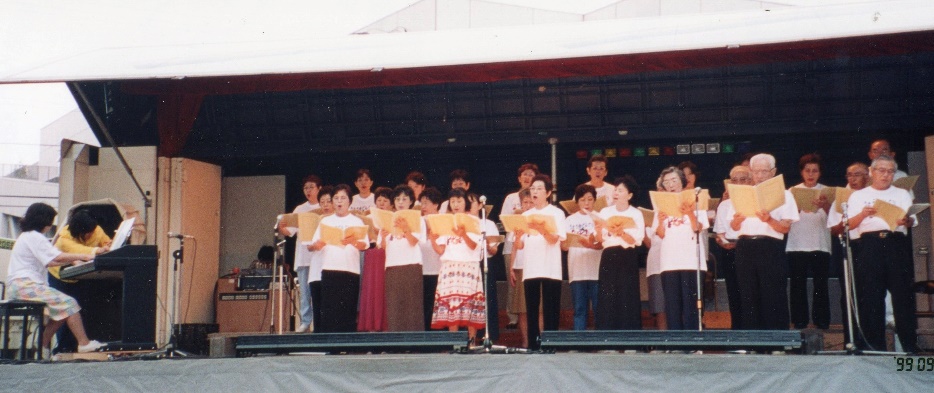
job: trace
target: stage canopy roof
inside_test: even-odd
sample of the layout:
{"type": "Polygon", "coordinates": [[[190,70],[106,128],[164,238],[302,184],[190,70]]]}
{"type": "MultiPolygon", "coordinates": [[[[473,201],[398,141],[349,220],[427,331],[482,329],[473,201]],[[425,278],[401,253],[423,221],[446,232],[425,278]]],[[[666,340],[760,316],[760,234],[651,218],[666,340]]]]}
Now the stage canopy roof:
{"type": "MultiPolygon", "coordinates": [[[[496,90],[507,94],[516,81],[560,80],[555,85],[597,85],[619,75],[823,60],[835,61],[934,52],[934,3],[926,0],[740,1],[581,1],[595,10],[549,9],[534,15],[550,14],[557,22],[501,25],[380,33],[363,29],[412,7],[474,6],[474,1],[352,1],[333,6],[302,1],[232,2],[223,6],[171,1],[141,4],[103,0],[82,2],[52,1],[48,2],[8,1],[0,18],[0,83],[69,81],[87,118],[100,139],[103,127],[112,130],[117,145],[158,144],[161,155],[176,156],[187,150],[209,159],[211,147],[234,140],[256,144],[256,138],[279,138],[278,151],[353,148],[345,143],[354,138],[333,130],[334,119],[322,121],[321,109],[330,99],[350,113],[379,105],[377,118],[364,124],[342,124],[342,130],[365,129],[367,135],[391,135],[406,146],[422,140],[447,140],[497,111],[496,90]],[[472,94],[482,94],[486,111],[466,115],[454,105],[472,94]],[[625,17],[627,7],[658,8],[656,16],[625,17]],[[425,108],[439,96],[456,108],[425,108]],[[461,85],[498,82],[492,91],[461,85]],[[407,125],[415,124],[413,140],[405,140],[407,125]],[[201,145],[187,143],[193,128],[201,145]],[[266,111],[242,118],[245,108],[266,111]],[[683,11],[665,12],[668,6],[678,3],[683,11]],[[359,91],[335,98],[335,90],[359,91]],[[400,97],[417,97],[411,102],[393,102],[400,97]],[[421,113],[421,117],[403,119],[408,112],[421,113]],[[381,98],[353,99],[352,95],[381,98]],[[460,120],[459,127],[445,124],[460,120]],[[426,90],[418,86],[443,86],[426,90]]],[[[476,128],[477,133],[495,134],[518,129],[542,135],[541,126],[494,121],[476,128]]],[[[597,127],[615,132],[627,123],[607,121],[606,104],[597,104],[599,122],[576,130],[580,136],[597,127]]],[[[573,114],[575,95],[571,93],[552,114],[573,114]]],[[[612,92],[600,91],[588,96],[605,103],[612,92]]],[[[506,117],[529,116],[529,109],[506,117]]],[[[550,87],[535,82],[539,93],[550,87]]],[[[522,1],[503,2],[522,7],[522,1]]],[[[692,81],[708,77],[691,75],[692,81]]],[[[645,114],[646,102],[638,109],[645,114]]],[[[583,138],[600,139],[602,134],[583,138]]]]}

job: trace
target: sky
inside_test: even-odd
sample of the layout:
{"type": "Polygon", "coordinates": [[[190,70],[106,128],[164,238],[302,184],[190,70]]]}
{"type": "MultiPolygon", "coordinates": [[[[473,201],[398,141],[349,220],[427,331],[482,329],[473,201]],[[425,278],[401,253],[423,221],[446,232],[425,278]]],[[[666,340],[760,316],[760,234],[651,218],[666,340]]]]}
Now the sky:
{"type": "Polygon", "coordinates": [[[50,83],[46,84],[0,84],[0,165],[7,164],[21,164],[26,165],[35,163],[39,158],[40,130],[60,117],[77,108],[77,104],[65,85],[61,83],[50,83]]]}

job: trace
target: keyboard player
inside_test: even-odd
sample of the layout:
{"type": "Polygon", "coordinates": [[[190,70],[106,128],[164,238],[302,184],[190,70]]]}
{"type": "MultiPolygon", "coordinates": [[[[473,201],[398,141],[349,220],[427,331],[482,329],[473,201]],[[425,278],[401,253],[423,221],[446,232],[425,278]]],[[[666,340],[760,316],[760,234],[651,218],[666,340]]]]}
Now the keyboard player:
{"type": "MultiPolygon", "coordinates": [[[[54,246],[63,252],[69,253],[98,255],[109,251],[112,240],[98,224],[97,220],[85,210],[79,210],[73,213],[68,223],[59,231],[54,246]]],[[[62,280],[59,274],[62,266],[56,266],[48,269],[50,286],[59,290],[68,295],[80,301],[87,298],[85,287],[95,283],[83,284],[75,280],[62,280]]],[[[55,352],[59,353],[66,352],[75,352],[78,344],[70,330],[63,326],[56,334],[58,344],[55,352]]]]}

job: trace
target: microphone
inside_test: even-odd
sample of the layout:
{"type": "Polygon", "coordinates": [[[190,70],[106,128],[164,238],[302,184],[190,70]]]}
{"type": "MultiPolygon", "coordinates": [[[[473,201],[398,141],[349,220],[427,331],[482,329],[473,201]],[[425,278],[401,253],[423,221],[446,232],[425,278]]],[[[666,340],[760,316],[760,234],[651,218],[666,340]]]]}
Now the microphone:
{"type": "Polygon", "coordinates": [[[485,195],[481,195],[479,198],[479,201],[480,203],[485,205],[487,200],[487,197],[485,195]]]}
{"type": "Polygon", "coordinates": [[[274,229],[274,232],[278,232],[278,226],[282,219],[284,215],[283,214],[279,214],[276,218],[276,222],[273,229],[274,229]]]}
{"type": "Polygon", "coordinates": [[[702,189],[700,188],[702,187],[696,187],[694,190],[696,195],[699,195],[702,189]]]}
{"type": "Polygon", "coordinates": [[[194,237],[190,235],[186,235],[178,233],[172,232],[168,232],[167,235],[168,238],[182,239],[185,238],[192,238],[194,237]]]}

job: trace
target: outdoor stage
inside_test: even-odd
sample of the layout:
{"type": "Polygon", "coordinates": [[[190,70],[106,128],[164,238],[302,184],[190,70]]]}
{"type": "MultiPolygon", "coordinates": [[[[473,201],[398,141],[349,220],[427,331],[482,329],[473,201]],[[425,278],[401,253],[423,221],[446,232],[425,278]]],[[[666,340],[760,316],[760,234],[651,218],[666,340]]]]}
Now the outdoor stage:
{"type": "Polygon", "coordinates": [[[0,378],[4,391],[34,392],[111,391],[259,392],[280,391],[389,391],[510,392],[543,391],[708,391],[713,392],[736,391],[862,391],[927,392],[934,383],[934,371],[897,371],[897,361],[891,356],[682,354],[560,353],[554,354],[461,354],[291,355],[228,359],[186,358],[155,360],[0,365],[0,378]]]}

